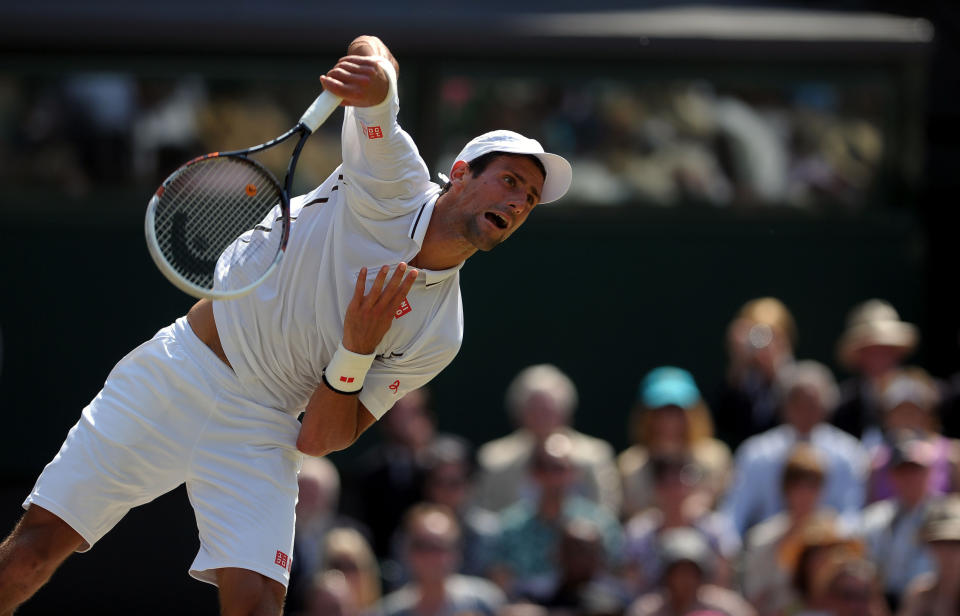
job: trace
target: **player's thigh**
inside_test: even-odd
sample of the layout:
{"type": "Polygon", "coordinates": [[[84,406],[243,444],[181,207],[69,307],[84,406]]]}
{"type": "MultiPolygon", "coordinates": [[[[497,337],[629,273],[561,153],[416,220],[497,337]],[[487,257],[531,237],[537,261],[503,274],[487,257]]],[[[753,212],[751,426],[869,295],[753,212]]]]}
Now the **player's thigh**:
{"type": "Polygon", "coordinates": [[[224,393],[217,408],[218,415],[205,426],[202,444],[195,453],[187,482],[187,491],[196,514],[201,543],[200,551],[190,570],[191,576],[215,584],[214,570],[235,567],[255,571],[286,586],[289,580],[293,542],[296,502],[298,493],[297,476],[303,456],[295,447],[300,423],[294,418],[272,409],[229,399],[224,393]]]}
{"type": "Polygon", "coordinates": [[[218,588],[222,615],[277,615],[281,613],[286,590],[283,584],[256,572],[241,568],[222,568],[215,571],[218,588]]]}
{"type": "Polygon", "coordinates": [[[197,366],[173,339],[161,333],[126,356],[111,372],[103,388],[82,413],[78,422],[71,428],[61,449],[40,475],[24,506],[38,505],[60,517],[84,538],[87,549],[100,539],[133,507],[145,503],[174,488],[185,480],[187,464],[198,433],[213,405],[214,397],[210,388],[197,373],[197,366]]]}

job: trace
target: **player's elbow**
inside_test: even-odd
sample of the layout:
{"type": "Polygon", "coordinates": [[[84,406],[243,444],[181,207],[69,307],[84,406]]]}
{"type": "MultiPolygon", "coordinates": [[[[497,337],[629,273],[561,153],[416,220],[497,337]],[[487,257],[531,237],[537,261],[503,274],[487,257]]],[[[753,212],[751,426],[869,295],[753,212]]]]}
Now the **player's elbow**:
{"type": "Polygon", "coordinates": [[[329,435],[311,438],[302,431],[301,431],[296,443],[297,449],[302,453],[309,456],[320,457],[336,451],[346,449],[352,443],[352,439],[348,438],[333,438],[329,435]]]}

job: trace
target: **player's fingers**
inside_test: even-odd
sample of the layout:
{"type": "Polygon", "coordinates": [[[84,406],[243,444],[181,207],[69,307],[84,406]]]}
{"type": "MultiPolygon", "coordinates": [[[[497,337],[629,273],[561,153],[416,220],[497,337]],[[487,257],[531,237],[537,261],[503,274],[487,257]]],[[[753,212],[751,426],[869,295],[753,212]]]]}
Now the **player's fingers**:
{"type": "Polygon", "coordinates": [[[404,275],[408,268],[406,263],[400,262],[396,268],[389,282],[381,295],[381,302],[378,302],[381,306],[386,305],[386,309],[392,310],[397,291],[400,287],[404,279],[404,275]]]}
{"type": "Polygon", "coordinates": [[[356,280],[354,293],[353,300],[359,300],[363,298],[365,289],[366,282],[367,268],[363,267],[360,271],[358,275],[356,280]]]}
{"type": "Polygon", "coordinates": [[[375,301],[380,295],[385,283],[387,274],[389,271],[389,267],[385,265],[380,268],[380,269],[367,297],[371,298],[375,301]]]}
{"type": "Polygon", "coordinates": [[[402,300],[407,296],[418,276],[419,270],[412,268],[406,272],[406,274],[390,295],[389,302],[391,312],[397,308],[402,300]]]}
{"type": "Polygon", "coordinates": [[[419,274],[418,270],[412,267],[407,273],[397,293],[399,299],[406,297],[414,284],[419,274]]]}

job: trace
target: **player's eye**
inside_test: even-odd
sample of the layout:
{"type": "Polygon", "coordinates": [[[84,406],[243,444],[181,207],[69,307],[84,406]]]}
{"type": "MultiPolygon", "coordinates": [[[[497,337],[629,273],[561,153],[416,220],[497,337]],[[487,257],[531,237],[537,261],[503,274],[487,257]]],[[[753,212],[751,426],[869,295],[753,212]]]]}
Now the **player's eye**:
{"type": "Polygon", "coordinates": [[[516,179],[509,175],[505,175],[504,178],[505,183],[509,186],[513,188],[516,184],[516,179]]]}

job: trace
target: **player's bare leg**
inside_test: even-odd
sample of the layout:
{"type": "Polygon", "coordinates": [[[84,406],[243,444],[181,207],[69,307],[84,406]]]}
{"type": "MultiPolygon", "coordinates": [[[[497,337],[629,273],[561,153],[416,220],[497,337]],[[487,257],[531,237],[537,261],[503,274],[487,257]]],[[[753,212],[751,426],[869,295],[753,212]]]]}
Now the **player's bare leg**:
{"type": "Polygon", "coordinates": [[[277,616],[281,615],[286,590],[281,583],[253,571],[239,568],[223,568],[217,570],[217,582],[219,589],[221,616],[277,616]]]}
{"type": "Polygon", "coordinates": [[[48,580],[63,561],[84,543],[82,537],[59,517],[36,505],[31,505],[9,536],[0,545],[0,616],[8,616],[18,606],[27,600],[48,580]]]}

